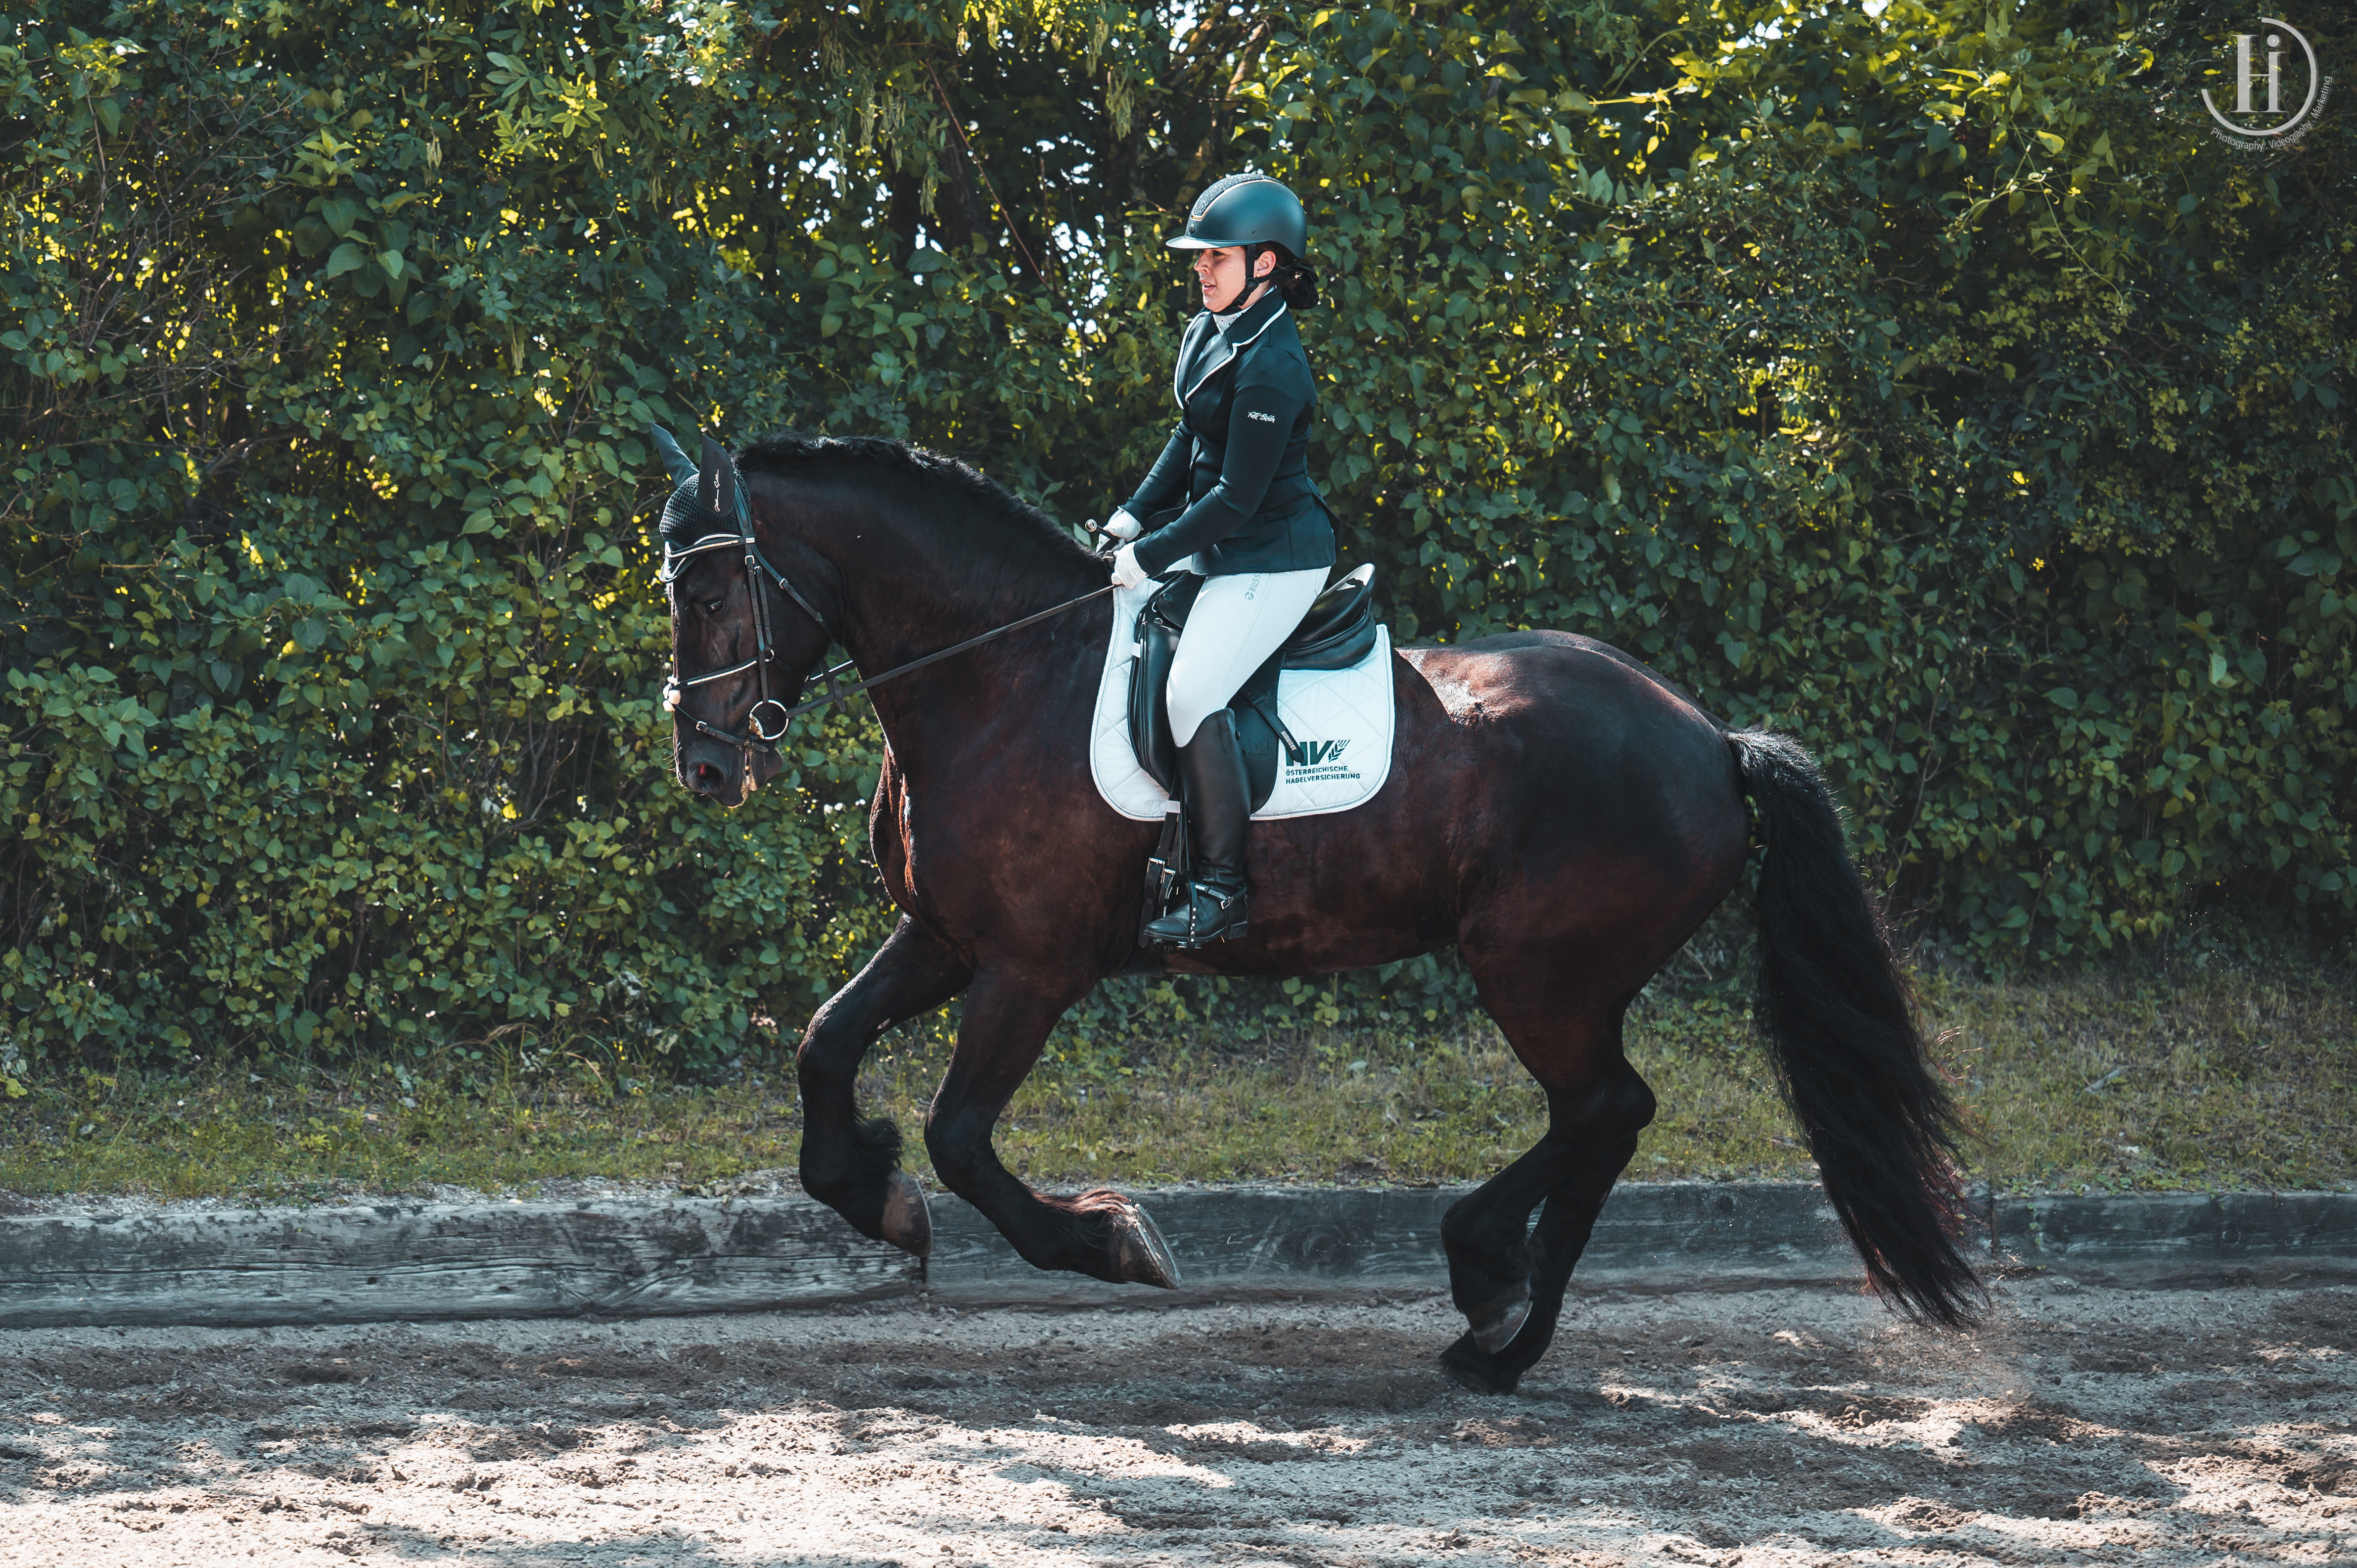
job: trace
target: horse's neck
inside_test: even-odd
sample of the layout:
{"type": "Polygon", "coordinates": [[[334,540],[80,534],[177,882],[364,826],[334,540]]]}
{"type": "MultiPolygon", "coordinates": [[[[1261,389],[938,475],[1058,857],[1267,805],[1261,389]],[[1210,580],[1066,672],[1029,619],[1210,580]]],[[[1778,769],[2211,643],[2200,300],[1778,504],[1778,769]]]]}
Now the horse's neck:
{"type": "Polygon", "coordinates": [[[844,585],[850,650],[866,676],[997,628],[1084,594],[1098,583],[1092,575],[1026,542],[1006,551],[975,550],[971,533],[960,540],[956,528],[920,525],[906,528],[852,527],[847,538],[819,545],[832,559],[844,585]]]}
{"type": "MultiPolygon", "coordinates": [[[[844,513],[813,544],[830,558],[845,586],[848,649],[867,679],[1087,594],[1102,578],[1082,562],[1059,556],[1037,540],[1006,537],[1006,524],[970,516],[961,499],[934,509],[875,507],[857,515],[844,513]]],[[[1096,658],[1103,656],[1103,617],[1081,608],[880,685],[872,693],[888,739],[902,756],[940,750],[943,742],[994,729],[1003,717],[1047,716],[1082,686],[1092,696],[1095,681],[1075,682],[1073,661],[1093,632],[1096,658]]]]}

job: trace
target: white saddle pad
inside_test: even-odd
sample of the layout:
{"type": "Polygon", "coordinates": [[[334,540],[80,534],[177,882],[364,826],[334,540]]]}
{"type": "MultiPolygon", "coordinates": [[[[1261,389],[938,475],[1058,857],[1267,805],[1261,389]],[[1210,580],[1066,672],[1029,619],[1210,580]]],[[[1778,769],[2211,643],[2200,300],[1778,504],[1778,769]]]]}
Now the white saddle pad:
{"type": "MultiPolygon", "coordinates": [[[[1275,787],[1254,821],[1342,811],[1369,800],[1385,782],[1391,766],[1394,722],[1394,673],[1388,628],[1379,625],[1373,648],[1359,663],[1340,671],[1284,671],[1278,682],[1278,709],[1286,727],[1301,746],[1297,754],[1281,749],[1275,787]]],[[[1129,734],[1127,705],[1137,618],[1159,585],[1150,582],[1138,588],[1116,590],[1113,628],[1093,718],[1090,759],[1094,781],[1104,800],[1125,818],[1157,822],[1178,806],[1136,762],[1129,734]]]]}

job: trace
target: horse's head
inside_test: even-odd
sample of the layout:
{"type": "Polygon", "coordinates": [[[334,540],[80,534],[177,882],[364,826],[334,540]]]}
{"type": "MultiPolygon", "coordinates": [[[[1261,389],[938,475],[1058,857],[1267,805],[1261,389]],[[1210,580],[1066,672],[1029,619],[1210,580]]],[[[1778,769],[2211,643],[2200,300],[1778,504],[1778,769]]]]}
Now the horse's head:
{"type": "Polygon", "coordinates": [[[775,746],[787,733],[786,711],[829,645],[829,631],[797,604],[761,545],[759,526],[732,458],[717,442],[705,436],[700,457],[691,459],[667,432],[656,429],[653,440],[676,484],[662,516],[663,569],[672,616],[673,660],[667,700],[673,712],[675,770],[682,784],[697,795],[732,808],[783,768],[775,746]]]}

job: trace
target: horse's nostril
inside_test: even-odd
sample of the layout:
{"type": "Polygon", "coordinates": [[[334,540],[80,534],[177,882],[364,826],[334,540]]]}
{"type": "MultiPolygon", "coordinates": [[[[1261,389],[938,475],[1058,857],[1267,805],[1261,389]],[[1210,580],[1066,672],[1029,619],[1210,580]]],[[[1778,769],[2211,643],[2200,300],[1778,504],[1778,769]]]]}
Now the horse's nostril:
{"type": "Polygon", "coordinates": [[[694,786],[698,792],[717,794],[724,784],[720,769],[709,762],[700,762],[695,765],[694,775],[694,786]]]}

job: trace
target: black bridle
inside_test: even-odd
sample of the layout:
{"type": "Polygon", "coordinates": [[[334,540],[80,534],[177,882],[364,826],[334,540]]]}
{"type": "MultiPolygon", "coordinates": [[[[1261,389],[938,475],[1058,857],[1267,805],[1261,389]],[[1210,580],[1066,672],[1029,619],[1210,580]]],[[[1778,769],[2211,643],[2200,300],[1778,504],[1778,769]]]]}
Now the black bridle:
{"type": "MultiPolygon", "coordinates": [[[[791,708],[770,693],[770,665],[776,651],[762,579],[765,575],[834,641],[838,639],[834,627],[790,578],[762,553],[753,531],[741,478],[730,473],[736,533],[714,532],[675,549],[666,535],[658,580],[671,593],[691,558],[720,549],[740,549],[753,612],[757,645],[753,657],[727,668],[682,679],[675,667],[664,688],[664,708],[676,713],[686,689],[754,671],[759,695],[748,713],[741,734],[724,730],[702,719],[687,715],[695,731],[741,749],[748,766],[755,752],[777,756],[777,744],[795,716],[852,693],[846,691],[791,708]],[[772,728],[763,724],[762,711],[775,705],[780,713],[772,728]]],[[[846,664],[824,672],[829,682],[846,664]]]]}
{"type": "Polygon", "coordinates": [[[1113,583],[848,686],[836,688],[834,678],[855,666],[850,660],[810,678],[823,684],[823,695],[791,706],[770,693],[770,666],[776,653],[761,578],[766,575],[835,643],[843,640],[834,624],[789,577],[762,553],[753,531],[741,477],[730,473],[736,533],[714,532],[675,549],[666,536],[658,581],[671,593],[691,557],[722,549],[740,550],[754,616],[757,647],[753,657],[724,669],[682,679],[675,668],[665,682],[664,709],[676,713],[686,689],[755,671],[759,695],[745,719],[743,734],[727,731],[688,714],[694,731],[740,749],[749,771],[754,754],[778,755],[778,746],[793,719],[846,700],[886,682],[1060,614],[1114,591],[1113,583]],[[775,705],[780,713],[772,728],[761,720],[763,709],[775,705]]]}

